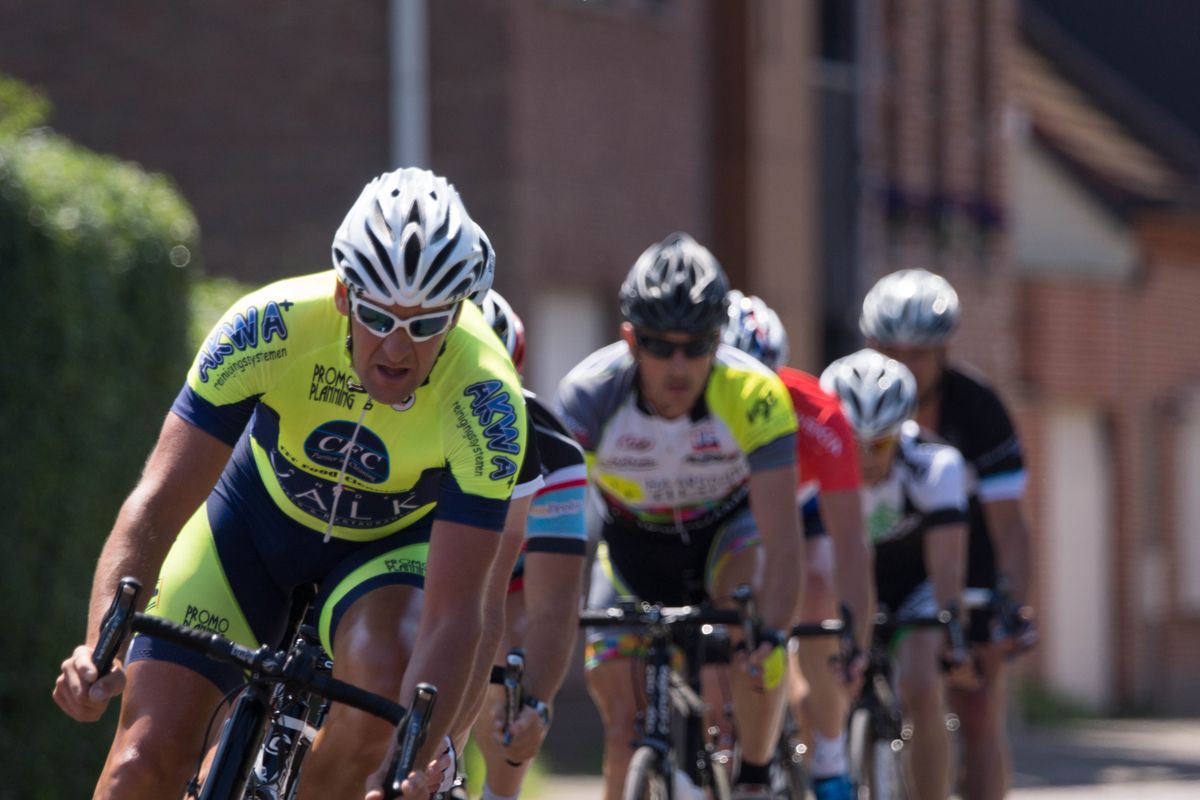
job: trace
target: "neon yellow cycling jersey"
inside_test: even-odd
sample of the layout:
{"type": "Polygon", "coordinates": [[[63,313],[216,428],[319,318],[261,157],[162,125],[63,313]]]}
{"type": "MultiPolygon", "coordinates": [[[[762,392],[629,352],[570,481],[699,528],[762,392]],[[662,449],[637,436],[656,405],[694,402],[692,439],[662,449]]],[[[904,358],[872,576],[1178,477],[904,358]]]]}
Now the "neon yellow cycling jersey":
{"type": "Polygon", "coordinates": [[[796,419],[787,390],[777,376],[754,359],[724,344],[717,350],[705,390],[689,413],[671,421],[653,414],[639,396],[637,366],[626,344],[620,341],[592,354],[572,370],[559,386],[556,409],[565,426],[586,451],[591,479],[597,488],[606,521],[621,521],[640,529],[669,533],[707,528],[727,518],[747,500],[750,473],[795,463],[796,419]]]}
{"type": "Polygon", "coordinates": [[[176,414],[236,448],[214,492],[242,500],[265,492],[283,514],[306,527],[348,540],[370,541],[408,527],[434,513],[438,518],[495,530],[502,529],[509,499],[525,456],[526,419],[518,378],[505,350],[472,302],[463,303],[459,323],[448,333],[432,373],[406,404],[395,407],[372,402],[359,383],[347,350],[348,319],[334,307],[335,272],[331,271],[276,282],[239,300],[216,325],[193,363],[184,387],[172,407],[176,414]]]}

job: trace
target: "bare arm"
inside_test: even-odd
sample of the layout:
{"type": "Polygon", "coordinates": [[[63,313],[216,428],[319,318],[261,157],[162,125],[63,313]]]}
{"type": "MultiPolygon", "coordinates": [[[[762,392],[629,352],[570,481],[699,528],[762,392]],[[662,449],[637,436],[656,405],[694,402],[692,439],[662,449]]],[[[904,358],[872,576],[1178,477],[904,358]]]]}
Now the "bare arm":
{"type": "Polygon", "coordinates": [[[525,639],[527,659],[526,685],[531,694],[551,705],[566,675],[574,649],[578,626],[578,611],[583,579],[584,558],[571,554],[533,552],[526,554],[524,593],[528,624],[525,639]]]}
{"type": "MultiPolygon", "coordinates": [[[[412,658],[405,672],[400,701],[406,702],[419,682],[431,683],[438,688],[438,699],[430,725],[428,739],[416,763],[425,763],[433,759],[441,747],[443,737],[469,725],[477,709],[472,684],[478,676],[478,662],[485,626],[498,618],[484,607],[490,602],[489,577],[501,552],[504,536],[496,532],[439,519],[433,526],[426,569],[422,612],[412,658]]],[[[524,520],[529,499],[523,498],[510,503],[509,520],[517,515],[524,520]]],[[[482,655],[490,663],[492,652],[482,655]]]]}
{"type": "Polygon", "coordinates": [[[802,539],[794,500],[797,475],[794,464],[780,467],[752,472],[749,480],[751,510],[763,541],[766,555],[766,569],[759,607],[764,624],[770,627],[780,629],[788,628],[803,588],[802,539]]]}
{"type": "Polygon", "coordinates": [[[1019,499],[1008,499],[983,503],[983,510],[996,556],[998,570],[1009,579],[1011,598],[1022,606],[1027,603],[1030,575],[1029,532],[1019,499]]]}
{"type": "Polygon", "coordinates": [[[490,571],[484,601],[484,620],[482,634],[467,699],[454,723],[452,737],[457,742],[464,742],[485,700],[491,668],[501,641],[505,627],[505,604],[509,582],[524,539],[524,529],[529,499],[525,498],[511,502],[499,551],[490,571]]]}
{"type": "Polygon", "coordinates": [[[170,412],[166,417],[158,439],[137,485],[122,505],[114,526],[103,548],[95,571],[89,608],[86,642],[90,646],[95,644],[101,619],[108,608],[118,581],[126,575],[137,577],[145,587],[152,586],[169,549],[184,524],[210,493],[230,456],[233,448],[170,412]]]}
{"type": "Polygon", "coordinates": [[[946,608],[951,605],[961,605],[960,601],[964,580],[964,568],[966,556],[966,541],[967,529],[964,521],[932,527],[924,535],[924,551],[926,571],[932,582],[935,596],[940,608],[946,608]]]}
{"type": "Polygon", "coordinates": [[[840,599],[848,605],[852,614],[859,648],[865,652],[870,642],[870,634],[875,607],[873,554],[865,533],[859,490],[852,489],[832,492],[823,492],[820,497],[820,507],[822,518],[830,533],[834,547],[837,588],[840,599]]]}

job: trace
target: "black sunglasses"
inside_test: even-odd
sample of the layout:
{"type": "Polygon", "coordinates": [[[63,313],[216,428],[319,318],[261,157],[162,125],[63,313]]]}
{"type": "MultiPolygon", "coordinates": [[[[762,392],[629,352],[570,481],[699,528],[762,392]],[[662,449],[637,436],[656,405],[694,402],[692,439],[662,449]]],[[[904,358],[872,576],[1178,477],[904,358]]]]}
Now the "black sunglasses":
{"type": "Polygon", "coordinates": [[[666,359],[672,357],[677,350],[682,350],[685,357],[690,358],[697,358],[711,354],[715,348],[717,341],[716,334],[696,339],[692,339],[682,342],[677,342],[641,333],[635,333],[635,340],[639,348],[655,358],[666,359]]]}

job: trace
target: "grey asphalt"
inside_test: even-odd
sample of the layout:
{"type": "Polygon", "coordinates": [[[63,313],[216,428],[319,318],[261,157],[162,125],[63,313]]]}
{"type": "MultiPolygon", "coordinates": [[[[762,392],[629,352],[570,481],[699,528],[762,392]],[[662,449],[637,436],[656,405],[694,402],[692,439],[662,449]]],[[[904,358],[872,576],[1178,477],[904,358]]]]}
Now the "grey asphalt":
{"type": "MultiPolygon", "coordinates": [[[[1141,800],[1175,800],[1200,798],[1200,719],[1194,720],[1101,720],[1080,722],[1053,729],[1021,729],[1013,732],[1015,773],[1013,790],[1009,796],[1015,800],[1115,800],[1120,797],[1141,800]]],[[[601,795],[601,783],[597,775],[553,775],[548,775],[538,796],[528,795],[527,800],[594,800],[601,795]]]]}

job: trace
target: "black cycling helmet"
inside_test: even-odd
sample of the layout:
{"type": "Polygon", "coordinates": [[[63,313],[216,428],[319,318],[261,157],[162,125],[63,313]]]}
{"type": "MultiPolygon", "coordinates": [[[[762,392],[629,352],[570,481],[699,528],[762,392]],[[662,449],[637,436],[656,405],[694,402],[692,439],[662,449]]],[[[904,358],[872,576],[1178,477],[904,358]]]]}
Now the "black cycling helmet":
{"type": "Polygon", "coordinates": [[[723,270],[713,255],[686,233],[676,232],[648,248],[633,265],[620,289],[620,310],[623,318],[636,327],[662,331],[681,331],[689,333],[711,333],[726,323],[729,283],[723,270]]]}

